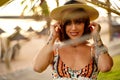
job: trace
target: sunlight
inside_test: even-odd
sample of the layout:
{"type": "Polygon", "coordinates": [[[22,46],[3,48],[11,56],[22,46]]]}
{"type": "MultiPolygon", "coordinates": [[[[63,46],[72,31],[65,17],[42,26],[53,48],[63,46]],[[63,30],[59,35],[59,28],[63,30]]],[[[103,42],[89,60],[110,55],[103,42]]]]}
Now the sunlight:
{"type": "Polygon", "coordinates": [[[47,3],[49,6],[50,11],[56,7],[57,5],[55,1],[55,0],[52,1],[52,6],[51,4],[51,0],[47,0],[47,3]]]}
{"type": "MultiPolygon", "coordinates": [[[[0,19],[0,28],[1,28],[8,33],[11,34],[14,32],[14,28],[17,26],[19,26],[22,30],[26,31],[30,28],[28,27],[32,27],[34,30],[41,31],[44,27],[42,26],[45,26],[46,22],[44,21],[38,21],[37,23],[37,21],[26,19],[28,20],[24,19],[0,19]]],[[[24,3],[21,7],[21,0],[14,0],[13,2],[7,5],[0,7],[0,16],[20,16],[22,11],[23,11],[24,6],[27,4],[31,4],[29,2],[29,0],[26,0],[26,3],[24,3]]],[[[94,7],[99,11],[101,17],[102,16],[107,16],[107,12],[106,10],[91,4],[88,4],[94,7]]],[[[49,7],[50,11],[57,7],[56,0],[52,0],[52,6],[51,4],[51,0],[46,0],[49,7]]],[[[67,0],[59,0],[59,4],[60,6],[64,4],[67,0]]],[[[117,0],[110,0],[112,3],[117,3],[115,4],[120,5],[120,3],[116,1],[119,1],[117,0]]],[[[28,9],[25,13],[25,15],[30,15],[32,14],[27,11],[29,11],[28,9]]],[[[98,0],[101,1],[105,2],[105,0],[98,0]]],[[[115,6],[113,4],[111,5],[115,6]]],[[[27,8],[30,9],[30,7],[27,8]]],[[[118,21],[119,23],[119,20],[118,21]]]]}
{"type": "Polygon", "coordinates": [[[120,5],[120,1],[117,0],[110,0],[111,3],[113,3],[113,4],[110,5],[114,6],[116,9],[119,7],[116,7],[116,5],[120,5]],[[114,3],[116,3],[114,4],[114,3]],[[115,5],[115,4],[117,4],[115,5]]]}
{"type": "Polygon", "coordinates": [[[36,31],[42,31],[45,25],[46,25],[46,21],[42,21],[36,22],[37,21],[32,21],[31,23],[30,21],[30,26],[36,31]]]}
{"type": "MultiPolygon", "coordinates": [[[[50,11],[51,11],[55,8],[57,7],[56,1],[54,0],[52,0],[52,6],[51,4],[51,0],[46,0],[48,5],[49,5],[50,11]]],[[[59,0],[59,4],[60,6],[64,4],[66,1],[67,0],[59,0]]]]}
{"type": "MultiPolygon", "coordinates": [[[[14,29],[17,25],[18,26],[23,30],[26,31],[30,28],[28,27],[32,27],[34,30],[38,31],[41,31],[44,27],[46,25],[46,21],[40,21],[38,22],[33,20],[29,20],[19,19],[20,20],[16,19],[0,19],[0,24],[1,22],[0,27],[0,28],[4,30],[7,34],[11,34],[16,30],[14,29]]],[[[21,4],[21,1],[19,0],[14,0],[13,2],[7,5],[0,7],[0,12],[1,10],[0,16],[4,16],[2,15],[7,16],[17,16],[21,15],[21,13],[23,9],[23,7],[27,4],[29,4],[29,0],[25,1],[27,2],[25,3],[21,6],[20,2],[21,4]]],[[[51,4],[51,0],[47,0],[47,4],[49,5],[50,11],[56,7],[57,7],[55,0],[52,1],[52,6],[51,4]]],[[[61,0],[59,5],[63,5],[65,2],[65,0],[61,0]]],[[[28,13],[26,14],[29,15],[28,12],[30,7],[28,7],[28,10],[24,13],[28,13]]]]}
{"type": "Polygon", "coordinates": [[[10,21],[7,20],[3,21],[5,20],[0,20],[0,28],[4,30],[4,31],[8,33],[12,33],[14,30],[13,29],[15,26],[15,24],[10,22],[10,21]],[[6,25],[6,23],[7,23],[7,24],[6,25]]]}
{"type": "Polygon", "coordinates": [[[16,26],[17,28],[17,26],[21,28],[23,31],[27,31],[29,28],[30,27],[34,28],[32,29],[36,31],[41,31],[44,27],[46,25],[46,21],[37,21],[31,20],[27,20],[21,19],[23,20],[13,19],[15,20],[11,19],[7,19],[9,20],[4,19],[6,20],[0,19],[0,24],[1,22],[0,27],[0,28],[4,30],[8,36],[8,33],[10,35],[14,33],[15,29],[16,26]],[[6,25],[6,23],[7,23],[7,24],[6,25]],[[26,25],[26,23],[27,23],[27,24],[26,25]]]}
{"type": "Polygon", "coordinates": [[[6,16],[10,15],[12,16],[16,15],[20,15],[23,9],[23,7],[21,7],[20,2],[22,1],[18,0],[14,0],[13,2],[7,5],[0,7],[0,15],[8,15],[6,16]]]}

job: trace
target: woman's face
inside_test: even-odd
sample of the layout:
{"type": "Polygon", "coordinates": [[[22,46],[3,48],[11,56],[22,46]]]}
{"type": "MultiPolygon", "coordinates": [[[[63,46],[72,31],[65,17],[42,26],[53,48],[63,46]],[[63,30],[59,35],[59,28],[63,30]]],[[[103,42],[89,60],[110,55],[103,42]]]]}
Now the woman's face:
{"type": "Polygon", "coordinates": [[[82,22],[76,21],[71,21],[73,20],[69,21],[68,21],[66,25],[66,33],[69,37],[71,39],[75,39],[82,36],[82,35],[84,31],[84,25],[86,25],[82,22]]]}

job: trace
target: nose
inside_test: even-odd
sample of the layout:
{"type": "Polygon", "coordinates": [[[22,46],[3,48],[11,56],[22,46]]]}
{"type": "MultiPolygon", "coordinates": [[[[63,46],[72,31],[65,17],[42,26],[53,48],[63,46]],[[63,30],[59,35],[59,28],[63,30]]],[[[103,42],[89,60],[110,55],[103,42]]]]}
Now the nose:
{"type": "Polygon", "coordinates": [[[72,30],[76,30],[77,29],[75,23],[72,23],[72,30]]]}

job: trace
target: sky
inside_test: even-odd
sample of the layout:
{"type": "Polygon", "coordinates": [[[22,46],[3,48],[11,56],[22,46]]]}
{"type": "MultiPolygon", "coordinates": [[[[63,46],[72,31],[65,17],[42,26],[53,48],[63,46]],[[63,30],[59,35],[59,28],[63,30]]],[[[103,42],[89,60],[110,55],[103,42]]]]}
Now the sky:
{"type": "MultiPolygon", "coordinates": [[[[9,16],[16,15],[20,15],[22,11],[24,6],[21,6],[20,2],[22,1],[20,0],[14,0],[13,2],[5,7],[3,6],[4,7],[0,7],[0,16],[5,15],[11,15],[9,16]]],[[[107,14],[106,10],[103,9],[99,7],[92,5],[91,6],[95,7],[99,12],[101,17],[102,16],[107,16],[107,14]]],[[[52,0],[52,6],[51,4],[51,0],[46,0],[50,8],[50,11],[56,7],[56,3],[55,0],[52,0]]],[[[120,1],[118,0],[109,0],[113,3],[117,3],[115,4],[120,5],[120,1]],[[119,2],[118,3],[118,1],[119,1],[119,2]]],[[[59,0],[60,2],[60,6],[64,4],[66,0],[59,0]]],[[[25,0],[28,1],[27,4],[29,4],[29,1],[30,0],[25,0]]],[[[103,2],[106,0],[99,0],[103,2]]],[[[113,6],[115,5],[113,4],[112,4],[113,6]]],[[[28,12],[26,12],[27,13],[28,15],[28,12]]],[[[82,1],[83,1],[84,0],[82,0],[82,1]]],[[[31,14],[29,14],[29,15],[30,15],[31,14]]]]}
{"type": "MultiPolygon", "coordinates": [[[[5,15],[11,15],[9,16],[16,15],[20,15],[23,9],[23,5],[22,7],[20,3],[22,1],[20,0],[14,0],[12,3],[4,7],[5,6],[0,7],[0,16],[5,15]]],[[[50,11],[56,7],[56,3],[55,0],[52,1],[52,6],[51,4],[51,0],[47,0],[47,4],[49,5],[50,9],[50,11]]],[[[60,3],[60,5],[63,5],[65,1],[66,0],[61,0],[60,3]]],[[[25,3],[28,4],[30,2],[25,3]]],[[[28,1],[29,0],[27,0],[27,1],[28,1]]],[[[28,14],[28,13],[27,12],[27,14],[28,14]]]]}
{"type": "MultiPolygon", "coordinates": [[[[4,6],[0,8],[0,17],[2,15],[20,15],[23,9],[23,6],[22,8],[20,4],[21,0],[14,0],[16,1],[12,2],[13,3],[6,6],[8,7],[4,7],[4,6]],[[8,13],[9,13],[10,14],[8,14],[8,13]]],[[[51,1],[52,0],[47,0],[48,5],[49,4],[53,4],[48,6],[50,7],[50,11],[56,7],[56,5],[55,0],[51,1]]],[[[105,13],[106,15],[106,11],[105,10],[100,8],[101,7],[97,7],[98,11],[100,12],[101,16],[106,16],[105,13]],[[102,12],[102,13],[101,14],[101,12],[102,12]]],[[[60,5],[63,5],[65,2],[65,0],[60,0],[60,5]]],[[[27,11],[26,13],[28,14],[27,11]]],[[[95,5],[95,7],[96,7],[96,6],[95,5]]]]}

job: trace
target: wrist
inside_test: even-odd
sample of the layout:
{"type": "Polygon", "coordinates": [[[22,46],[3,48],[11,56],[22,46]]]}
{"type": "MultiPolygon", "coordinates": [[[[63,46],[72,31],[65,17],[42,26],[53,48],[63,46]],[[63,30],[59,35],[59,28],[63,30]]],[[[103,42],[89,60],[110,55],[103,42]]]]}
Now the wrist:
{"type": "Polygon", "coordinates": [[[102,46],[103,44],[103,42],[102,41],[99,33],[97,33],[93,35],[93,39],[95,46],[102,46]]]}
{"type": "Polygon", "coordinates": [[[54,39],[53,34],[50,34],[49,39],[48,37],[47,45],[51,43],[54,44],[55,40],[55,37],[54,39]]]}
{"type": "Polygon", "coordinates": [[[103,44],[102,46],[95,46],[95,51],[97,59],[101,54],[108,54],[108,51],[107,46],[106,48],[103,44]]]}

